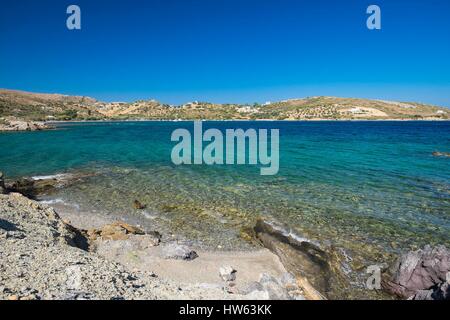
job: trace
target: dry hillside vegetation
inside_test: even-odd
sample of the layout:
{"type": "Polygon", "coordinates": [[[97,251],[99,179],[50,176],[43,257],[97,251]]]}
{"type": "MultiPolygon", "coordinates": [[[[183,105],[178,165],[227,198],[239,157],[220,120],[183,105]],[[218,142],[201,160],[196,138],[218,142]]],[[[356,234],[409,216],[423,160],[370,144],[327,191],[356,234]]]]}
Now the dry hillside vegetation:
{"type": "Polygon", "coordinates": [[[0,121],[10,121],[15,119],[40,121],[59,120],[124,120],[131,119],[168,120],[193,120],[197,119],[214,120],[261,120],[265,119],[278,120],[347,120],[356,119],[379,120],[388,119],[421,120],[429,120],[450,119],[450,110],[446,108],[423,104],[349,98],[325,97],[312,97],[301,99],[294,99],[261,105],[256,103],[251,105],[227,104],[218,104],[206,102],[193,102],[178,106],[169,105],[153,100],[142,100],[130,103],[122,102],[101,102],[89,97],[75,96],[69,96],[58,94],[40,94],[9,90],[0,90],[0,121]]]}

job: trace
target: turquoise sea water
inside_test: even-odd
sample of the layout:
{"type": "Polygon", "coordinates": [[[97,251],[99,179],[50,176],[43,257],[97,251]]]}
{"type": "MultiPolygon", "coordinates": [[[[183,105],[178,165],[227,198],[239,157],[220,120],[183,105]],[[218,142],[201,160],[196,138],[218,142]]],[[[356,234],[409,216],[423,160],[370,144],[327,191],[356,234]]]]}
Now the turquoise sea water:
{"type": "Polygon", "coordinates": [[[450,152],[450,122],[276,122],[204,122],[205,129],[214,127],[223,130],[230,128],[276,128],[280,130],[280,170],[277,176],[261,176],[256,166],[176,166],[171,163],[170,152],[175,143],[169,141],[172,130],[179,128],[193,129],[193,122],[120,122],[59,124],[57,130],[50,131],[0,134],[0,169],[9,177],[53,175],[68,172],[99,173],[50,196],[78,205],[81,210],[133,216],[153,228],[182,235],[202,245],[227,248],[251,246],[242,239],[243,230],[253,225],[257,216],[269,215],[286,224],[300,235],[341,248],[355,261],[359,259],[364,263],[383,260],[388,255],[429,244],[450,244],[450,158],[432,156],[433,151],[450,152]],[[148,206],[145,211],[133,210],[132,203],[135,198],[148,206]]]}

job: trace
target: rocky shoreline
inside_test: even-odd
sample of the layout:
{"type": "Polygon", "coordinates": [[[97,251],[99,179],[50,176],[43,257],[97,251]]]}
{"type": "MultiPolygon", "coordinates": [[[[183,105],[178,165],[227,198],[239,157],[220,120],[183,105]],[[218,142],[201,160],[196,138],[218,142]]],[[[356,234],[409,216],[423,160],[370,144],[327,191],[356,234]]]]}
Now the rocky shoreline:
{"type": "MultiPolygon", "coordinates": [[[[60,299],[64,300],[79,299],[241,299],[294,299],[292,291],[299,290],[294,280],[287,275],[279,280],[269,274],[258,275],[259,281],[247,286],[246,290],[235,288],[236,274],[245,273],[243,269],[225,266],[218,268],[209,276],[215,278],[215,283],[201,282],[196,283],[162,278],[142,264],[130,263],[136,260],[135,254],[141,253],[143,258],[158,259],[181,270],[183,265],[189,268],[189,263],[199,259],[198,254],[186,246],[175,243],[160,245],[158,233],[148,233],[123,223],[116,223],[105,226],[100,230],[80,230],[63,221],[52,208],[29,199],[17,192],[6,195],[0,195],[0,300],[60,299]],[[151,249],[158,250],[159,258],[151,249]],[[150,252],[145,256],[145,250],[150,252]],[[288,283],[292,288],[288,290],[288,283]]],[[[303,298],[298,292],[296,298],[303,298]]]]}
{"type": "MultiPolygon", "coordinates": [[[[102,221],[103,226],[84,229],[72,224],[70,215],[60,215],[52,208],[13,191],[23,191],[30,196],[35,195],[32,181],[38,181],[36,187],[42,187],[46,190],[60,181],[52,177],[50,181],[27,179],[23,182],[11,181],[5,184],[1,175],[0,214],[0,300],[61,299],[225,299],[305,299],[304,291],[297,283],[297,279],[288,273],[275,255],[266,249],[250,252],[218,253],[192,250],[188,245],[167,239],[161,240],[162,236],[156,231],[143,230],[138,226],[132,226],[123,222],[102,221]]],[[[84,226],[89,226],[86,216],[84,226]]]]}
{"type": "Polygon", "coordinates": [[[3,120],[0,124],[0,132],[5,131],[36,131],[53,129],[54,127],[44,122],[31,121],[17,120],[3,120]]]}
{"type": "MultiPolygon", "coordinates": [[[[261,249],[250,252],[217,252],[200,250],[166,237],[155,230],[145,230],[122,221],[115,221],[97,217],[92,213],[69,212],[62,209],[57,212],[52,207],[30,199],[44,190],[63,186],[81,177],[74,176],[64,180],[53,177],[4,182],[3,176],[0,172],[0,300],[61,299],[261,299],[306,300],[339,299],[335,289],[353,290],[343,269],[344,262],[334,249],[293,235],[288,228],[268,218],[260,218],[253,230],[249,230],[249,236],[262,245],[261,249]]],[[[450,250],[442,246],[407,253],[383,273],[382,286],[387,298],[433,300],[450,299],[449,279],[450,269],[450,250]]]]}

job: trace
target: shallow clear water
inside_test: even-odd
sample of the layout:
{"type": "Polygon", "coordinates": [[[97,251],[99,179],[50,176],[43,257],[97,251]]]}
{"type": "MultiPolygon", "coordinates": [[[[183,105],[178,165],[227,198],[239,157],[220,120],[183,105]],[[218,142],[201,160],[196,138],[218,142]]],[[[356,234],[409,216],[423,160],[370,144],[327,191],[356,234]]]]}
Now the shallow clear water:
{"type": "Polygon", "coordinates": [[[270,215],[285,223],[303,236],[343,248],[350,255],[364,261],[383,261],[390,254],[429,244],[450,244],[450,158],[432,157],[432,151],[450,152],[450,122],[204,122],[204,128],[214,127],[223,130],[230,128],[280,128],[280,170],[277,176],[261,176],[256,166],[176,166],[171,163],[170,152],[175,143],[170,141],[171,132],[177,128],[193,128],[193,122],[116,122],[98,123],[60,124],[58,130],[37,132],[0,134],[0,169],[9,177],[48,175],[76,171],[100,173],[51,196],[79,205],[83,210],[134,216],[149,226],[184,236],[206,246],[239,247],[244,248],[249,246],[240,236],[242,228],[252,226],[257,216],[270,215]],[[144,212],[133,209],[132,204],[135,198],[148,206],[144,212]]]}

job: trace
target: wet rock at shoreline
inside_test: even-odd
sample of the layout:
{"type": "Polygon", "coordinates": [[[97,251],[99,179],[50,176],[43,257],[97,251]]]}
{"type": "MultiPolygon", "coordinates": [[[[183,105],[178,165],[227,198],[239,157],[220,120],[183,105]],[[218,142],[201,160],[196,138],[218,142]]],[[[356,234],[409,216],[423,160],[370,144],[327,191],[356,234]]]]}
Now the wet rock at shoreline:
{"type": "Polygon", "coordinates": [[[25,178],[17,180],[7,183],[7,189],[11,192],[21,193],[23,195],[27,197],[34,198],[40,194],[44,194],[56,188],[59,182],[55,179],[39,180],[34,180],[30,178],[25,178]]]}
{"type": "Polygon", "coordinates": [[[330,287],[330,280],[332,273],[329,263],[330,258],[326,251],[321,248],[316,244],[306,239],[298,238],[294,238],[289,230],[284,226],[268,218],[259,218],[254,229],[258,238],[266,248],[267,248],[276,254],[280,259],[286,270],[298,278],[302,279],[306,278],[310,280],[312,284],[306,289],[315,291],[310,295],[318,297],[323,295],[315,292],[317,291],[324,293],[328,292],[330,287]]]}
{"type": "Polygon", "coordinates": [[[187,246],[186,245],[182,245],[175,243],[169,243],[163,247],[162,252],[165,259],[187,260],[189,261],[197,258],[198,254],[187,246]]]}
{"type": "Polygon", "coordinates": [[[7,191],[19,193],[29,198],[35,199],[38,196],[48,194],[58,188],[66,187],[78,181],[81,179],[93,176],[93,174],[89,173],[76,173],[72,174],[63,174],[45,177],[23,178],[11,181],[6,182],[5,184],[7,191]]]}
{"type": "Polygon", "coordinates": [[[423,249],[409,252],[401,256],[388,270],[383,276],[382,283],[382,287],[388,292],[404,299],[429,300],[450,299],[450,293],[448,283],[450,272],[450,251],[444,246],[438,246],[434,248],[427,246],[423,249]]]}

